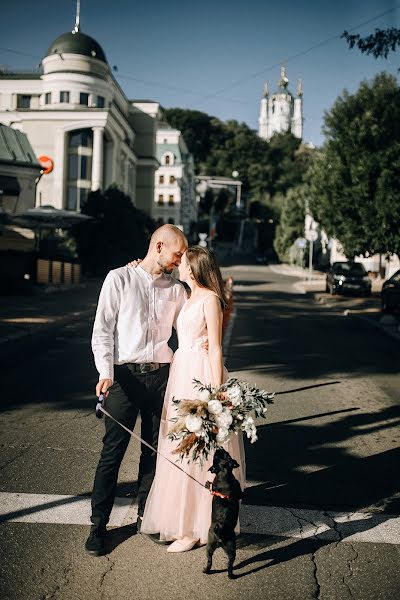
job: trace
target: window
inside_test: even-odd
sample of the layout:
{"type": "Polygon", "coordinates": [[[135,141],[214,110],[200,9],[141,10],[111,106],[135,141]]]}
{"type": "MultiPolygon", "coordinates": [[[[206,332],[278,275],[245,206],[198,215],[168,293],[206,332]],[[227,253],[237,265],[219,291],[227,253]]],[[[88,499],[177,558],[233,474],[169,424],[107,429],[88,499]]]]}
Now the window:
{"type": "Polygon", "coordinates": [[[172,195],[169,195],[169,199],[168,201],[169,205],[173,205],[174,203],[174,195],[170,194],[172,195]]]}
{"type": "Polygon", "coordinates": [[[47,92],[45,95],[45,104],[51,104],[52,100],[52,96],[51,92],[47,92]]]}
{"type": "Polygon", "coordinates": [[[70,101],[70,92],[68,91],[60,91],[60,103],[69,103],[70,101]]]}
{"type": "Polygon", "coordinates": [[[169,183],[172,184],[174,184],[176,180],[175,176],[174,175],[170,175],[169,179],[169,183]]]}
{"type": "Polygon", "coordinates": [[[31,100],[31,96],[29,95],[18,95],[17,98],[17,108],[22,109],[29,109],[30,107],[31,100]]]}
{"type": "Polygon", "coordinates": [[[170,164],[170,157],[171,156],[167,155],[165,157],[165,164],[168,165],[170,164]]]}
{"type": "Polygon", "coordinates": [[[163,194],[160,194],[158,197],[158,203],[160,204],[164,204],[164,198],[163,194]]]}
{"type": "Polygon", "coordinates": [[[88,106],[89,100],[89,94],[87,93],[82,93],[81,91],[80,96],[80,105],[83,105],[88,106]]]}
{"type": "Polygon", "coordinates": [[[165,176],[161,175],[159,177],[159,184],[164,184],[164,177],[165,176]]]}
{"type": "Polygon", "coordinates": [[[98,96],[97,99],[97,108],[104,108],[105,106],[105,98],[102,96],[98,96]]]}
{"type": "Polygon", "coordinates": [[[70,147],[77,147],[81,146],[86,147],[92,147],[92,134],[91,130],[85,129],[83,130],[78,130],[71,132],[70,137],[70,147]]]}
{"type": "Polygon", "coordinates": [[[91,129],[83,129],[70,132],[68,142],[68,153],[67,194],[67,210],[80,211],[87,198],[87,195],[91,188],[92,166],[92,159],[93,133],[91,129]]]}

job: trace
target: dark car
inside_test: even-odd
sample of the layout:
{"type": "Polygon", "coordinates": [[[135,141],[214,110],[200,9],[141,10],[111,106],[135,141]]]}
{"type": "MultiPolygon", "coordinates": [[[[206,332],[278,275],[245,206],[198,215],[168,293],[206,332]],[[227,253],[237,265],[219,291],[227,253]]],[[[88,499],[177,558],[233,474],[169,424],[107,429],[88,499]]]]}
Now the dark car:
{"type": "Polygon", "coordinates": [[[332,294],[339,293],[354,293],[366,295],[371,295],[371,281],[366,270],[361,263],[351,262],[334,262],[327,273],[326,280],[326,291],[332,294]]]}
{"type": "Polygon", "coordinates": [[[384,282],[381,292],[381,302],[382,312],[389,313],[395,313],[400,312],[400,270],[397,270],[388,280],[384,282]]]}

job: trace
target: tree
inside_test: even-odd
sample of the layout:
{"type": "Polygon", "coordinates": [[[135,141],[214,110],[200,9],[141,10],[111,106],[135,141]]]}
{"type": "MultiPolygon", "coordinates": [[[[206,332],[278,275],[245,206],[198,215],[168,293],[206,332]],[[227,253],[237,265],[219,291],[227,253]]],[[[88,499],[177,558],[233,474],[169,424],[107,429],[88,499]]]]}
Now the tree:
{"type": "Polygon", "coordinates": [[[110,187],[104,193],[97,191],[89,194],[86,202],[82,208],[82,212],[94,218],[90,221],[79,225],[73,231],[77,244],[77,251],[84,272],[95,275],[103,275],[111,269],[122,266],[132,259],[144,256],[147,250],[149,239],[156,226],[151,218],[141,211],[135,208],[130,198],[115,187],[110,187]]]}
{"type": "Polygon", "coordinates": [[[396,47],[400,45],[400,29],[392,28],[385,30],[383,30],[376,28],[374,33],[362,39],[359,34],[351,35],[345,30],[341,37],[347,40],[350,50],[355,46],[363,53],[368,55],[371,54],[376,58],[387,58],[390,51],[395,51],[396,47]]]}
{"type": "Polygon", "coordinates": [[[381,73],[371,83],[363,82],[356,94],[351,95],[346,91],[336,101],[331,111],[324,115],[326,142],[322,152],[318,153],[310,172],[311,212],[327,233],[339,239],[348,257],[360,254],[400,253],[400,182],[398,176],[400,165],[400,90],[393,76],[381,73]]]}
{"type": "Polygon", "coordinates": [[[237,170],[243,184],[242,193],[260,201],[267,195],[271,197],[278,193],[285,194],[287,190],[301,182],[306,168],[303,157],[312,150],[305,150],[300,141],[290,133],[277,134],[268,142],[262,139],[244,123],[240,123],[234,120],[223,122],[216,118],[200,112],[175,108],[164,111],[166,118],[170,125],[180,130],[185,138],[189,151],[193,154],[197,172],[232,178],[232,172],[237,170]]]}
{"type": "Polygon", "coordinates": [[[303,237],[304,233],[304,226],[306,210],[306,205],[309,198],[309,186],[305,183],[288,191],[283,201],[279,225],[277,227],[274,243],[274,247],[281,261],[288,261],[290,249],[298,238],[303,237]]]}

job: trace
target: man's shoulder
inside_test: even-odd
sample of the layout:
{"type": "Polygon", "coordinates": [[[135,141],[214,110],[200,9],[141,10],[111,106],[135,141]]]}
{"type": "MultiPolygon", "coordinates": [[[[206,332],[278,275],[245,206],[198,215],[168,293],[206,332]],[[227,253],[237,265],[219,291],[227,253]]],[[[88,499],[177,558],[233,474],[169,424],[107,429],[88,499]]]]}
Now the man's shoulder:
{"type": "Polygon", "coordinates": [[[109,271],[106,278],[116,284],[120,283],[121,284],[125,284],[130,282],[137,277],[136,269],[132,267],[127,266],[123,266],[109,271]]]}

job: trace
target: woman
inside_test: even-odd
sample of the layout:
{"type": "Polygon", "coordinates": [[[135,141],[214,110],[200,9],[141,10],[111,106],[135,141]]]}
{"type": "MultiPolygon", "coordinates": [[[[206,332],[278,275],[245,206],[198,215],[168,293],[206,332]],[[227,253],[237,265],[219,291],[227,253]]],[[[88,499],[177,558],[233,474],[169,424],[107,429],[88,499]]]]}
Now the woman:
{"type": "MultiPolygon", "coordinates": [[[[173,397],[181,399],[196,399],[196,393],[192,380],[196,378],[206,385],[219,386],[228,378],[223,364],[222,347],[222,308],[226,303],[220,270],[209,251],[200,247],[191,247],[184,253],[179,269],[180,279],[188,284],[191,290],[190,297],[180,312],[177,322],[179,346],[174,356],[165,396],[158,445],[159,452],[175,463],[178,457],[174,450],[177,445],[168,439],[168,431],[172,425],[171,420],[175,415],[175,406],[172,401],[173,397]],[[208,339],[208,351],[204,349],[204,343],[208,339]]],[[[168,552],[181,552],[189,550],[197,543],[205,544],[211,520],[212,497],[211,493],[158,454],[156,473],[147,501],[141,525],[141,533],[160,533],[160,540],[174,541],[168,548],[168,552]]],[[[237,434],[223,446],[240,465],[235,474],[243,490],[245,482],[244,454],[242,435],[237,434]]],[[[212,457],[201,466],[197,463],[180,463],[183,469],[202,484],[213,477],[208,470],[212,462],[212,457]]]]}

